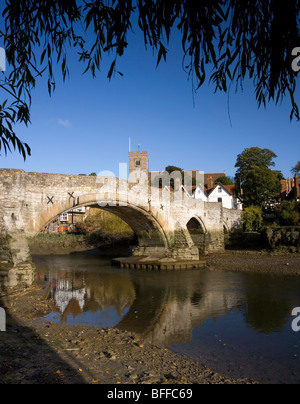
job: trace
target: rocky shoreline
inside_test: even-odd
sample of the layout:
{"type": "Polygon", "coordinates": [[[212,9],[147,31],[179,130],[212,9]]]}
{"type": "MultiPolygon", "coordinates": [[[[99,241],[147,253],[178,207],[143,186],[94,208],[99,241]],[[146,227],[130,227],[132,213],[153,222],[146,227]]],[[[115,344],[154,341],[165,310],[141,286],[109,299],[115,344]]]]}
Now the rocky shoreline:
{"type": "Polygon", "coordinates": [[[52,310],[52,302],[43,298],[43,284],[37,284],[32,287],[1,299],[0,305],[6,309],[7,317],[7,332],[0,332],[0,384],[177,384],[251,384],[255,381],[242,379],[232,380],[214,372],[194,360],[174,354],[164,347],[155,346],[137,336],[125,331],[121,331],[116,328],[105,328],[63,325],[45,321],[41,318],[52,310]]]}

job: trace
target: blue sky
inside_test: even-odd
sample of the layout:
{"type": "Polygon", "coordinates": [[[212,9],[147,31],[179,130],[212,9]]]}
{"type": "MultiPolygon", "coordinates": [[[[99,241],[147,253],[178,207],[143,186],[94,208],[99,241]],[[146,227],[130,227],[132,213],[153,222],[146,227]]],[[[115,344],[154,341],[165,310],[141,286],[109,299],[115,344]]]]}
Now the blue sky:
{"type": "Polygon", "coordinates": [[[94,80],[89,74],[82,75],[83,67],[75,61],[73,55],[69,59],[70,76],[64,84],[57,74],[57,88],[51,99],[47,93],[46,79],[39,82],[33,93],[31,116],[32,123],[28,128],[21,126],[16,128],[16,134],[31,146],[32,156],[25,161],[16,153],[0,157],[0,168],[20,168],[26,171],[71,174],[111,171],[118,175],[119,163],[127,162],[130,137],[133,152],[139,149],[148,152],[150,171],[162,170],[168,165],[175,165],[187,170],[197,169],[207,172],[224,172],[234,177],[236,157],[247,147],[269,148],[277,154],[276,169],[281,170],[285,177],[291,176],[290,170],[300,159],[299,123],[289,121],[290,105],[288,100],[281,105],[258,109],[252,85],[246,85],[243,92],[231,92],[229,97],[230,119],[228,112],[228,95],[214,93],[213,85],[204,85],[195,95],[193,104],[192,85],[182,67],[182,54],[180,42],[173,41],[168,48],[167,62],[162,62],[156,69],[156,59],[151,50],[145,51],[142,35],[138,33],[131,36],[128,49],[123,57],[119,60],[117,68],[123,73],[123,78],[117,74],[110,82],[106,77],[109,67],[109,60],[104,59],[102,70],[94,80]]]}

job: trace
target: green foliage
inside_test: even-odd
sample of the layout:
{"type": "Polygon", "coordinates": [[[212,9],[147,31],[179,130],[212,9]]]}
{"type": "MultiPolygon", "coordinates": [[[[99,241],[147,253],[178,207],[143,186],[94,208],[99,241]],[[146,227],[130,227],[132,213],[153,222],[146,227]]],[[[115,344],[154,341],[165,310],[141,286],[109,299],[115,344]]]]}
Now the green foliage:
{"type": "Polygon", "coordinates": [[[268,149],[261,149],[257,147],[246,148],[237,158],[236,166],[237,170],[235,178],[236,183],[242,188],[243,192],[242,199],[243,197],[244,206],[252,206],[250,205],[262,206],[267,203],[270,199],[278,196],[281,191],[281,185],[282,173],[278,171],[272,170],[269,168],[275,166],[273,159],[277,157],[275,153],[268,149]]]}
{"type": "Polygon", "coordinates": [[[31,150],[27,143],[22,142],[16,135],[13,128],[14,125],[20,123],[24,123],[27,127],[30,122],[30,118],[29,107],[24,102],[14,101],[8,108],[6,105],[8,100],[5,100],[3,104],[0,107],[0,154],[2,151],[6,155],[13,150],[17,150],[22,155],[25,161],[27,155],[31,156],[31,150]]]}
{"type": "Polygon", "coordinates": [[[176,171],[180,172],[184,172],[183,171],[181,168],[174,166],[169,165],[171,166],[167,166],[165,169],[165,171],[169,173],[170,174],[176,171]]]}
{"type": "Polygon", "coordinates": [[[153,180],[152,186],[162,188],[165,186],[170,186],[174,188],[176,178],[177,180],[180,184],[182,184],[184,180],[183,171],[181,168],[174,166],[170,165],[165,168],[165,171],[156,176],[153,180]]]}
{"type": "Polygon", "coordinates": [[[4,41],[4,45],[6,52],[6,62],[8,73],[1,74],[0,84],[1,90],[5,91],[8,98],[4,101],[8,107],[2,105],[0,113],[0,148],[5,154],[13,149],[17,149],[24,159],[31,153],[28,145],[20,140],[14,131],[13,124],[18,123],[30,124],[31,91],[35,88],[37,78],[48,72],[48,91],[51,96],[55,86],[55,80],[53,72],[53,65],[60,63],[63,77],[65,80],[68,70],[66,60],[66,47],[78,41],[73,28],[73,24],[79,21],[80,14],[75,1],[39,1],[35,2],[8,0],[3,13],[3,20],[4,32],[0,29],[0,36],[4,41]]]}
{"type": "Polygon", "coordinates": [[[292,168],[291,172],[294,174],[298,174],[300,171],[300,161],[298,161],[296,165],[292,168]]]}
{"type": "Polygon", "coordinates": [[[267,242],[268,247],[272,249],[272,250],[284,248],[286,250],[287,248],[289,252],[300,252],[300,228],[294,227],[290,227],[272,228],[268,227],[268,228],[263,229],[262,235],[267,242]]]}
{"type": "Polygon", "coordinates": [[[133,233],[119,232],[121,233],[104,231],[98,229],[84,234],[72,233],[41,233],[35,237],[29,238],[28,241],[31,248],[35,248],[57,253],[57,247],[60,251],[63,249],[67,249],[71,247],[74,252],[79,246],[81,251],[84,249],[90,249],[90,247],[98,248],[115,247],[129,247],[133,241],[133,233]]]}
{"type": "Polygon", "coordinates": [[[171,165],[170,165],[165,168],[165,171],[161,173],[154,177],[153,181],[152,186],[161,188],[165,186],[170,186],[174,188],[175,188],[175,184],[178,185],[196,185],[196,178],[193,178],[188,171],[184,172],[184,170],[179,167],[171,165]]]}
{"type": "Polygon", "coordinates": [[[40,233],[36,236],[32,238],[29,239],[29,244],[34,243],[35,240],[41,242],[58,244],[60,243],[62,244],[68,242],[69,244],[77,242],[84,242],[85,238],[86,237],[82,234],[62,233],[57,233],[53,232],[55,233],[40,233]]]}
{"type": "Polygon", "coordinates": [[[271,167],[275,166],[273,159],[277,157],[275,153],[268,149],[262,149],[258,147],[254,147],[250,148],[246,148],[239,156],[238,154],[237,160],[236,167],[238,167],[238,173],[242,173],[243,171],[247,170],[252,167],[271,167]]]}
{"type": "Polygon", "coordinates": [[[266,0],[204,0],[198,1],[176,0],[104,1],[77,2],[73,0],[38,0],[34,1],[22,0],[6,0],[0,37],[4,42],[8,75],[1,73],[0,88],[7,94],[7,106],[3,105],[0,111],[0,147],[5,153],[15,148],[25,157],[30,154],[30,147],[21,141],[14,131],[13,123],[30,123],[31,93],[40,77],[46,75],[48,79],[48,93],[52,95],[56,85],[54,67],[59,66],[64,81],[69,73],[67,55],[70,49],[74,49],[83,65],[84,72],[90,72],[93,78],[101,70],[103,55],[110,55],[111,61],[107,76],[110,80],[116,73],[122,75],[117,69],[118,59],[125,54],[128,44],[128,33],[132,31],[132,21],[138,21],[138,26],[143,35],[145,46],[150,46],[157,57],[157,64],[167,59],[167,48],[172,33],[176,29],[181,37],[183,56],[183,67],[191,80],[193,90],[199,89],[208,78],[215,85],[215,91],[227,92],[231,83],[236,84],[236,89],[242,87],[245,80],[252,80],[258,105],[266,106],[267,102],[274,101],[277,105],[287,94],[290,98],[292,108],[290,117],[300,119],[299,110],[294,97],[296,91],[297,77],[292,70],[290,56],[292,50],[300,41],[299,24],[300,2],[296,1],[285,2],[266,0]]]}
{"type": "Polygon", "coordinates": [[[262,210],[260,207],[256,206],[250,206],[246,208],[245,207],[243,214],[243,222],[245,230],[248,231],[254,230],[254,231],[258,230],[262,227],[263,223],[263,215],[262,210]]]}
{"type": "Polygon", "coordinates": [[[223,177],[219,177],[215,182],[216,185],[220,183],[224,185],[234,185],[234,183],[230,178],[226,176],[221,176],[223,177]]]}
{"type": "Polygon", "coordinates": [[[133,230],[121,219],[117,216],[104,211],[101,211],[95,215],[89,215],[84,222],[84,226],[85,230],[90,232],[95,231],[101,230],[102,232],[121,233],[133,233],[133,230]]]}
{"type": "Polygon", "coordinates": [[[284,201],[277,207],[276,212],[276,214],[279,219],[282,226],[295,226],[299,223],[300,215],[300,204],[299,202],[289,201],[284,201]]]}

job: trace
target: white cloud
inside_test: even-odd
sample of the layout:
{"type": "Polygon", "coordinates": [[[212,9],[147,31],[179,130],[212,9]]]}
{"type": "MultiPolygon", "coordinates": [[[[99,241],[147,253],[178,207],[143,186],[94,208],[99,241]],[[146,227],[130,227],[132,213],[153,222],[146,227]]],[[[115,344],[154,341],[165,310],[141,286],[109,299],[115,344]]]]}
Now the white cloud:
{"type": "Polygon", "coordinates": [[[69,120],[65,120],[59,119],[58,124],[65,127],[70,127],[71,125],[70,121],[69,120]]]}

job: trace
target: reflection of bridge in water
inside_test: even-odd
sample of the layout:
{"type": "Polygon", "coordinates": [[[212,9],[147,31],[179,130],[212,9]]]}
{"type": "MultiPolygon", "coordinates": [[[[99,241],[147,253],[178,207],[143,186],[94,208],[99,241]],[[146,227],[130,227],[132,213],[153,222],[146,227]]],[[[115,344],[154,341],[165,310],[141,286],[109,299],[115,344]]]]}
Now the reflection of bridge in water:
{"type": "Polygon", "coordinates": [[[174,277],[174,273],[162,273],[158,282],[157,277],[146,276],[143,272],[134,281],[136,293],[136,298],[128,313],[117,326],[117,328],[127,330],[141,334],[153,343],[169,346],[174,343],[187,342],[192,339],[192,333],[194,329],[213,317],[216,318],[225,314],[231,309],[238,305],[239,301],[238,296],[233,292],[227,291],[226,278],[226,274],[224,277],[224,283],[217,282],[219,286],[212,285],[204,273],[200,275],[196,272],[189,272],[187,277],[183,272],[177,273],[174,277]]]}

